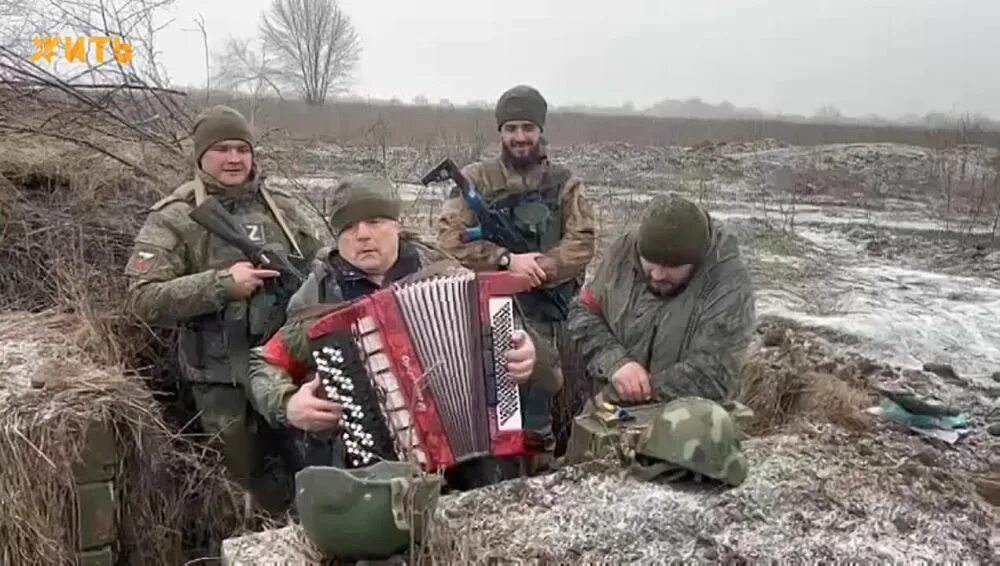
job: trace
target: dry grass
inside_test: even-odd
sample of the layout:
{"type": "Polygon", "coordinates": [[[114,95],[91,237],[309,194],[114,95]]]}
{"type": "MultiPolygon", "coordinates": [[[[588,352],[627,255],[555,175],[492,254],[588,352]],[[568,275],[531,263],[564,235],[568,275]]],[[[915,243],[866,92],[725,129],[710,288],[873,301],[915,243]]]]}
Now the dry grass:
{"type": "MultiPolygon", "coordinates": [[[[137,177],[125,167],[104,156],[66,144],[43,143],[38,137],[10,136],[0,144],[0,183],[3,187],[3,206],[0,210],[0,223],[3,233],[0,261],[8,267],[0,277],[0,294],[7,308],[32,310],[45,307],[60,299],[71,301],[78,298],[62,293],[68,281],[87,282],[89,295],[102,289],[107,281],[91,278],[122,272],[133,239],[150,205],[164,195],[164,189],[153,182],[137,177]]],[[[132,148],[136,160],[151,162],[146,166],[152,170],[157,159],[165,157],[149,148],[138,145],[132,148]]],[[[164,178],[180,181],[185,164],[176,162],[155,165],[163,172],[164,178]]],[[[120,289],[113,287],[99,296],[120,296],[120,289]]]]}
{"type": "Polygon", "coordinates": [[[79,329],[80,317],[48,313],[13,313],[0,316],[0,432],[0,484],[5,488],[0,503],[0,562],[7,564],[73,564],[79,527],[75,520],[74,466],[80,459],[87,428],[102,421],[112,424],[118,451],[116,476],[122,489],[116,495],[123,509],[119,522],[122,564],[178,564],[190,558],[191,548],[202,544],[191,536],[223,537],[237,530],[244,522],[236,488],[223,478],[218,455],[204,450],[172,431],[151,392],[141,379],[120,367],[102,366],[72,342],[79,329]]]}
{"type": "Polygon", "coordinates": [[[746,432],[755,436],[770,433],[797,420],[832,423],[849,430],[863,430],[872,425],[871,417],[864,411],[872,404],[873,394],[851,365],[839,367],[839,371],[830,371],[832,363],[829,357],[793,343],[795,337],[790,337],[780,346],[765,346],[759,342],[752,345],[750,353],[741,371],[740,400],[754,411],[753,417],[745,426],[746,432]]]}
{"type": "MultiPolygon", "coordinates": [[[[110,158],[69,144],[51,145],[31,136],[10,136],[0,144],[0,190],[0,263],[6,267],[0,275],[0,309],[34,311],[53,309],[77,315],[81,323],[75,330],[78,343],[103,363],[135,369],[171,384],[170,331],[152,331],[124,310],[125,268],[135,235],[144,220],[149,206],[165,194],[161,185],[141,177],[110,158]]],[[[159,173],[161,178],[179,182],[187,165],[149,146],[134,144],[126,146],[132,159],[159,173]]]]}
{"type": "Polygon", "coordinates": [[[67,471],[81,447],[81,432],[93,418],[111,419],[123,453],[119,473],[126,490],[120,497],[127,507],[122,533],[125,554],[136,564],[176,563],[204,555],[207,545],[232,533],[245,522],[241,490],[224,479],[219,454],[192,441],[187,401],[178,389],[171,330],[151,330],[126,311],[124,266],[149,206],[164,195],[165,187],[182,181],[188,164],[147,144],[126,144],[120,149],[147,171],[156,171],[162,183],[140,175],[105,155],[67,144],[54,146],[31,136],[6,137],[0,149],[0,239],[0,309],[18,313],[5,327],[7,340],[23,340],[33,324],[44,338],[51,334],[63,340],[58,348],[27,354],[47,361],[35,375],[65,377],[42,389],[21,389],[2,405],[5,442],[2,449],[4,484],[12,489],[11,508],[0,510],[5,552],[19,563],[54,563],[69,555],[76,526],[71,521],[72,480],[67,471]]]}

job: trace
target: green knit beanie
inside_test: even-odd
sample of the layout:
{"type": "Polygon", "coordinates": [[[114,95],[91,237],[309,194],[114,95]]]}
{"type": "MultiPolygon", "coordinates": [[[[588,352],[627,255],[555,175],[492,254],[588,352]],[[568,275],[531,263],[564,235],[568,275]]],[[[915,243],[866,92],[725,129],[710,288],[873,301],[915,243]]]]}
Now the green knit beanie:
{"type": "Polygon", "coordinates": [[[355,222],[377,218],[399,219],[401,212],[401,202],[393,185],[387,180],[363,177],[351,177],[341,181],[335,188],[332,196],[333,204],[330,222],[333,230],[338,235],[355,222]]]}
{"type": "Polygon", "coordinates": [[[195,161],[199,163],[204,153],[214,144],[224,140],[242,140],[248,143],[252,148],[254,144],[254,138],[252,130],[244,116],[234,109],[223,105],[217,105],[203,111],[195,120],[192,133],[195,161]]]}
{"type": "Polygon", "coordinates": [[[651,201],[643,214],[638,231],[638,250],[641,257],[655,264],[673,266],[701,263],[707,254],[711,238],[708,214],[691,201],[675,195],[659,195],[651,201]]]}
{"type": "Polygon", "coordinates": [[[498,100],[495,111],[498,129],[506,122],[514,120],[527,120],[537,125],[540,129],[544,130],[547,110],[547,103],[537,89],[526,85],[518,85],[504,92],[498,100]]]}

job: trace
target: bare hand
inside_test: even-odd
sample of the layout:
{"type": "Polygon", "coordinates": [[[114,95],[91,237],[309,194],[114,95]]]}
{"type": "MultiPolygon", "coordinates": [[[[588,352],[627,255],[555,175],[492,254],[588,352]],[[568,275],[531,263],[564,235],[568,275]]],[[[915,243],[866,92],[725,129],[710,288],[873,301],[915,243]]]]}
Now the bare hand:
{"type": "Polygon", "coordinates": [[[231,266],[228,271],[232,276],[234,284],[233,293],[236,298],[243,299],[250,297],[256,290],[262,286],[265,280],[280,276],[279,272],[273,270],[263,269],[256,269],[250,262],[240,262],[231,266]]]}
{"type": "Polygon", "coordinates": [[[529,276],[532,282],[533,286],[538,287],[546,280],[546,271],[538,264],[537,260],[542,254],[535,252],[522,254],[512,254],[510,257],[509,271],[516,273],[524,274],[529,276]]]}
{"type": "Polygon", "coordinates": [[[533,342],[525,330],[515,330],[512,335],[512,347],[507,353],[507,368],[508,374],[513,381],[520,385],[527,383],[533,371],[537,357],[533,342]]]}
{"type": "Polygon", "coordinates": [[[635,362],[628,362],[616,371],[611,380],[617,394],[623,401],[631,403],[639,403],[651,401],[652,395],[649,373],[639,364],[635,362]]]}
{"type": "Polygon", "coordinates": [[[341,404],[322,399],[316,396],[316,389],[322,385],[317,377],[303,386],[289,398],[286,407],[286,415],[289,423],[299,429],[312,432],[324,432],[334,430],[339,427],[343,412],[343,408],[341,404]]]}

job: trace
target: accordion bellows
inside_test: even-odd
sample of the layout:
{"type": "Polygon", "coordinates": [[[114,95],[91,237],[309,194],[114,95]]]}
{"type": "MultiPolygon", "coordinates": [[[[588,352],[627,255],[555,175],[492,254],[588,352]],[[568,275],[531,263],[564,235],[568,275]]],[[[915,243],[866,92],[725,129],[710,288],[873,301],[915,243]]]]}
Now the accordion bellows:
{"type": "Polygon", "coordinates": [[[523,325],[513,295],[531,289],[529,278],[507,272],[476,273],[466,271],[400,284],[371,294],[323,316],[309,331],[317,372],[323,385],[320,395],[345,406],[341,429],[348,467],[363,467],[381,460],[410,460],[428,471],[444,471],[464,461],[485,456],[513,457],[531,454],[537,445],[537,436],[523,427],[521,390],[506,374],[506,356],[513,331],[523,325]]]}

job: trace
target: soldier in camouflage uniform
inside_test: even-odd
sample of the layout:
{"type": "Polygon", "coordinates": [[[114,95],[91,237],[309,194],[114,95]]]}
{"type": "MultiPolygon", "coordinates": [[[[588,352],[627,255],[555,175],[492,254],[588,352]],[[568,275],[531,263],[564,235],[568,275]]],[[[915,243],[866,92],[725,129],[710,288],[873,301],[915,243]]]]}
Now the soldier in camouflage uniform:
{"type": "Polygon", "coordinates": [[[215,106],[198,115],[192,132],[196,177],[153,205],[137,237],[125,271],[129,279],[128,300],[133,313],[151,326],[178,327],[180,379],[193,396],[205,434],[219,441],[228,471],[267,508],[280,510],[292,495],[275,493],[261,470],[259,429],[240,384],[247,371],[249,349],[269,337],[250,325],[252,321],[284,316],[285,302],[294,289],[280,289],[282,297],[254,304],[271,303],[272,313],[249,312],[250,298],[262,292],[265,280],[278,276],[276,271],[255,268],[238,249],[213,235],[189,217],[189,213],[210,195],[219,201],[245,229],[248,238],[274,252],[285,254],[303,264],[314,256],[321,243],[289,193],[266,187],[254,157],[254,136],[245,118],[230,107],[215,106]]]}
{"type": "MultiPolygon", "coordinates": [[[[337,235],[337,247],[322,250],[313,262],[310,275],[290,301],[291,320],[265,345],[252,353],[246,388],[257,411],[274,426],[289,426],[311,433],[337,431],[342,412],[341,405],[317,397],[318,377],[307,380],[314,367],[307,333],[311,323],[330,309],[316,306],[359,299],[415,274],[432,263],[447,262],[458,265],[453,258],[402,229],[399,221],[401,203],[389,181],[350,177],[335,188],[334,203],[330,224],[337,235]]],[[[512,377],[523,384],[532,383],[551,391],[559,390],[558,375],[551,372],[551,361],[555,354],[540,346],[537,351],[531,332],[518,331],[515,335],[515,349],[511,352],[508,368],[512,377]]],[[[487,461],[473,462],[463,468],[452,483],[459,487],[471,487],[516,475],[516,462],[487,461]]],[[[307,434],[302,440],[307,465],[343,465],[343,447],[336,439],[332,444],[307,434]]]]}
{"type": "Polygon", "coordinates": [[[736,427],[727,410],[740,408],[732,402],[738,393],[740,369],[755,326],[754,294],[750,274],[741,257],[737,237],[693,202],[671,195],[656,197],[647,208],[638,227],[621,235],[611,246],[571,309],[569,329],[587,366],[588,373],[606,386],[574,425],[573,458],[608,431],[605,423],[614,420],[615,407],[633,407],[633,425],[649,436],[648,424],[660,425],[652,454],[670,453],[673,464],[684,463],[678,451],[667,439],[673,426],[691,449],[687,468],[739,483],[745,475],[745,461],[738,460],[738,438],[727,432],[720,442],[720,431],[736,427]]]}
{"type": "Polygon", "coordinates": [[[755,326],[755,307],[751,276],[741,257],[737,237],[693,202],[673,195],[656,197],[648,206],[639,226],[616,239],[573,305],[568,326],[591,375],[607,385],[626,403],[666,402],[683,396],[700,397],[718,402],[728,401],[737,394],[740,369],[755,326]]]}
{"type": "MultiPolygon", "coordinates": [[[[480,191],[486,204],[509,215],[514,225],[530,246],[529,253],[514,253],[485,236],[482,241],[466,242],[463,237],[467,228],[477,224],[473,213],[456,189],[445,203],[437,221],[438,244],[470,268],[481,271],[504,269],[529,275],[537,287],[549,289],[562,298],[563,308],[559,307],[536,290],[517,297],[530,324],[554,348],[558,349],[567,314],[565,310],[583,282],[586,268],[595,251],[595,224],[592,208],[584,193],[584,184],[566,168],[548,161],[541,134],[546,121],[547,103],[537,90],[521,84],[508,90],[498,100],[495,113],[502,144],[499,158],[466,165],[462,172],[480,191]]],[[[548,453],[554,448],[551,414],[552,395],[534,387],[529,393],[529,425],[546,435],[548,453]]],[[[562,373],[558,361],[555,370],[562,373]]],[[[544,458],[538,465],[545,467],[544,458]]]]}

